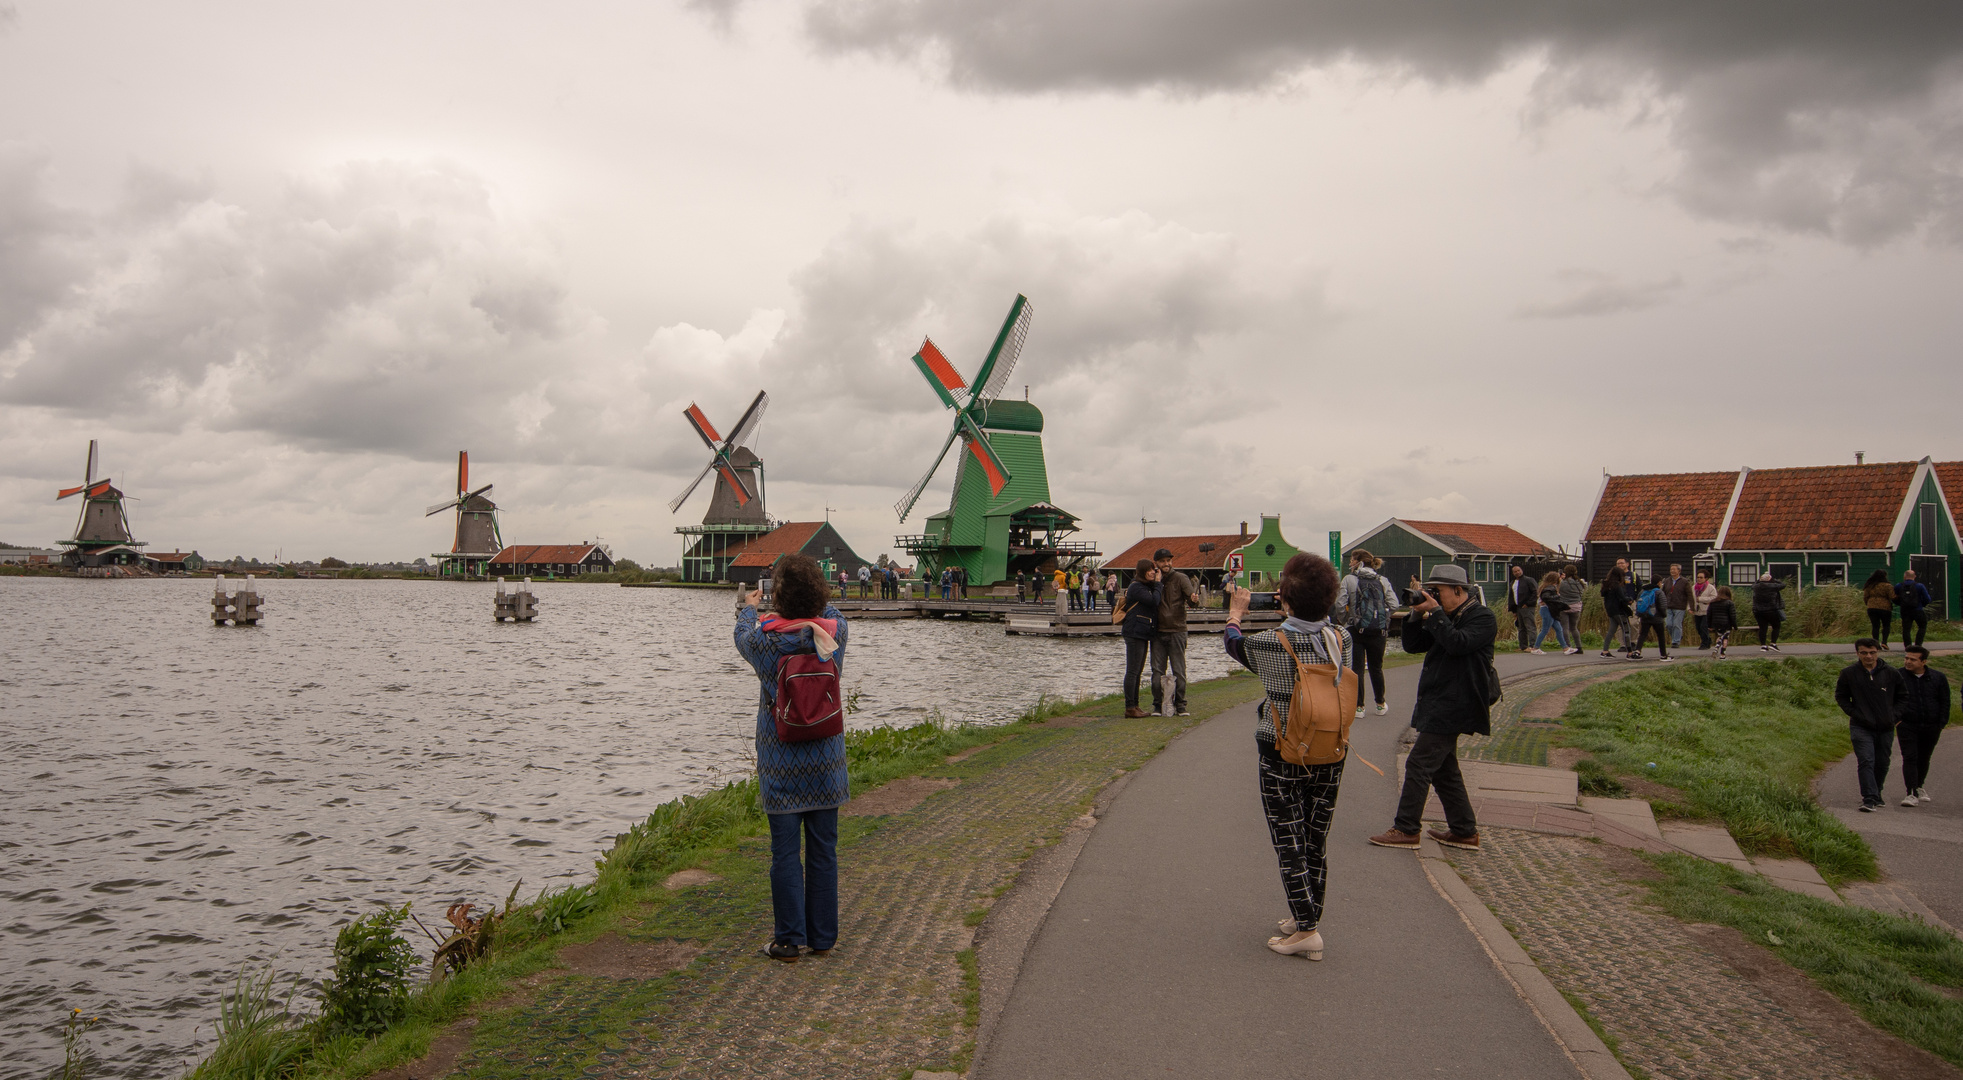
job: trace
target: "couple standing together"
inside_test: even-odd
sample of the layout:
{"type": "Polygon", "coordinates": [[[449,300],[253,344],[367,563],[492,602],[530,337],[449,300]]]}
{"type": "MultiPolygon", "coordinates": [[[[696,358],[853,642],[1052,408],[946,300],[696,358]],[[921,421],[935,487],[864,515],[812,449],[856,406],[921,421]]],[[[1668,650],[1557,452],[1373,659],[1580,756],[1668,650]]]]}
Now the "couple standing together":
{"type": "Polygon", "coordinates": [[[1119,622],[1127,653],[1123,686],[1127,719],[1160,714],[1164,711],[1168,670],[1172,679],[1172,707],[1175,715],[1187,717],[1187,608],[1200,602],[1199,590],[1188,576],[1174,569],[1172,551],[1160,547],[1151,559],[1140,559],[1120,606],[1113,609],[1113,622],[1119,622]],[[1150,714],[1139,707],[1142,671],[1149,656],[1152,672],[1150,685],[1153,704],[1150,714]]]}
{"type": "MultiPolygon", "coordinates": [[[[1276,593],[1285,622],[1274,630],[1244,636],[1240,628],[1252,594],[1241,588],[1232,591],[1224,639],[1227,654],[1260,676],[1264,691],[1256,719],[1257,766],[1261,798],[1290,911],[1267,944],[1275,952],[1321,960],[1325,945],[1319,927],[1326,897],[1328,832],[1347,754],[1331,764],[1299,765],[1284,759],[1277,744],[1287,725],[1300,665],[1334,667],[1340,704],[1362,703],[1354,637],[1329,619],[1342,590],[1332,563],[1317,556],[1298,553],[1285,564],[1276,593]]],[[[1479,846],[1477,824],[1455,753],[1459,735],[1490,733],[1489,711],[1494,692],[1492,658],[1498,620],[1476,597],[1462,567],[1443,563],[1425,581],[1401,630],[1404,649],[1425,654],[1411,720],[1419,736],[1407,760],[1402,792],[1391,829],[1369,840],[1379,846],[1416,850],[1427,794],[1436,789],[1445,810],[1448,828],[1430,833],[1438,842],[1475,851],[1479,846]]]]}

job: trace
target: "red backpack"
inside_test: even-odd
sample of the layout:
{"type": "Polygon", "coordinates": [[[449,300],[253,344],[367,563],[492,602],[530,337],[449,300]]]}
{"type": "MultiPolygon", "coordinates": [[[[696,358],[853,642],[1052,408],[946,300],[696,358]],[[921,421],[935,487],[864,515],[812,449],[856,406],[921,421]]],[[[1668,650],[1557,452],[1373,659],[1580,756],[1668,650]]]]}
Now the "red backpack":
{"type": "Polygon", "coordinates": [[[836,658],[822,661],[815,653],[797,653],[780,657],[777,668],[776,691],[771,710],[779,740],[785,742],[811,741],[828,738],[843,733],[844,713],[836,658]]]}

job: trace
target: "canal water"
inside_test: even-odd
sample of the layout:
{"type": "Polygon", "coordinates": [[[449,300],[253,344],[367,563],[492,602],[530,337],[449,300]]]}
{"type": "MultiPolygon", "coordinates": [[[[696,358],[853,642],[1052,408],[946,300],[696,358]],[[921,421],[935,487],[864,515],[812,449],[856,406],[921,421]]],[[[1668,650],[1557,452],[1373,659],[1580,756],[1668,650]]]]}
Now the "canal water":
{"type": "MultiPolygon", "coordinates": [[[[177,1077],[208,1048],[221,994],[243,968],[317,981],[330,965],[334,928],[354,916],[408,899],[426,920],[453,900],[498,901],[522,878],[526,895],[585,879],[613,836],[662,802],[745,773],[757,688],[731,645],[731,593],[539,583],[540,620],[524,626],[491,620],[493,586],[425,581],[261,581],[267,619],[257,628],[213,628],[205,580],[0,579],[0,863],[0,1080],[39,1080],[61,1064],[60,1021],[71,1007],[103,1020],[85,1037],[100,1066],[89,1076],[177,1077]]],[[[914,723],[935,708],[952,721],[1010,720],[1043,693],[1068,696],[1117,691],[1123,668],[1119,639],[1010,638],[996,622],[860,621],[852,625],[844,684],[863,695],[855,727],[914,723]]],[[[1191,654],[1195,679],[1229,670],[1215,637],[1196,637],[1191,654]]]]}

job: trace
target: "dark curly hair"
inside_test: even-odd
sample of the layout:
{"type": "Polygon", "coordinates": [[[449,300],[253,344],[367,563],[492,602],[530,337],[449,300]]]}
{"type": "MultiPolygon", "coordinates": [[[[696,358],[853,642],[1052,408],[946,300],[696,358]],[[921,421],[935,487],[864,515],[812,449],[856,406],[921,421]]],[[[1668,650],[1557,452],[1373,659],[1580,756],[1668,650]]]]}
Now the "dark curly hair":
{"type": "Polygon", "coordinates": [[[790,619],[816,618],[822,616],[829,599],[830,587],[817,561],[801,554],[790,554],[778,559],[773,572],[773,609],[779,614],[790,619]]]}
{"type": "Polygon", "coordinates": [[[1311,621],[1326,618],[1340,589],[1340,582],[1334,567],[1325,557],[1298,552],[1283,567],[1278,588],[1280,596],[1295,617],[1311,621]]]}

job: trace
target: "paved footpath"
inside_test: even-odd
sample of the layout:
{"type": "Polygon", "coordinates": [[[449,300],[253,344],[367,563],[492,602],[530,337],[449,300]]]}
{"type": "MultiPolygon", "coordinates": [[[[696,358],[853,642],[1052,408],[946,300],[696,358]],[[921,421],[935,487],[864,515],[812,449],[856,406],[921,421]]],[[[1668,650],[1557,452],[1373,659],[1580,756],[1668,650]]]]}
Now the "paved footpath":
{"type": "MultiPolygon", "coordinates": [[[[1133,776],[1092,833],[1031,947],[974,1075],[984,1078],[1180,1076],[1575,1077],[1579,1071],[1410,854],[1368,846],[1365,838],[1389,826],[1398,794],[1392,781],[1355,760],[1347,767],[1332,829],[1324,962],[1277,956],[1264,943],[1287,912],[1256,788],[1252,705],[1233,709],[1187,733],[1133,776]]],[[[1356,754],[1391,773],[1420,669],[1410,666],[1388,671],[1391,713],[1357,722],[1352,736],[1356,754]]],[[[1505,676],[1560,664],[1563,657],[1501,656],[1505,676]]]]}

